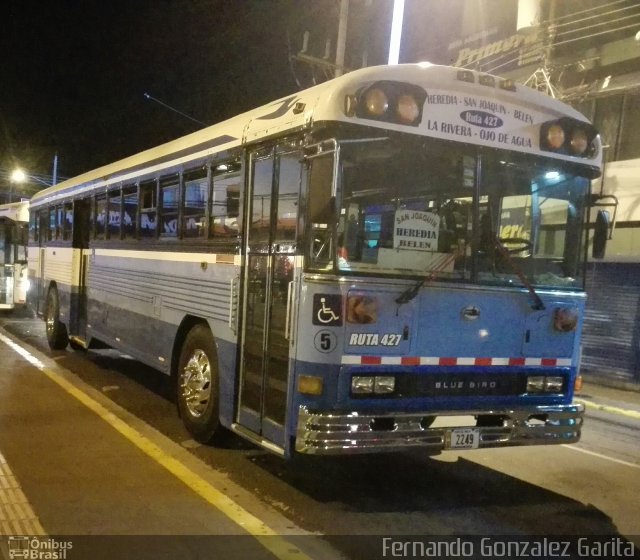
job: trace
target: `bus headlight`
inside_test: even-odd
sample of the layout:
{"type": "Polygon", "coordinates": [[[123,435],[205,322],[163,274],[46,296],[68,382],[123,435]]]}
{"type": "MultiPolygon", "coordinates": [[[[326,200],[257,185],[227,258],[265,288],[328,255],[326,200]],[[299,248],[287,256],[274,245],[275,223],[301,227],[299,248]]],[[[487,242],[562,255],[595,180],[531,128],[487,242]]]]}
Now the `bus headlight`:
{"type": "Polygon", "coordinates": [[[545,376],[529,376],[527,378],[526,393],[539,393],[544,391],[545,381],[545,376]]]}
{"type": "Polygon", "coordinates": [[[536,375],[534,376],[528,376],[527,379],[526,392],[535,394],[544,393],[561,393],[564,385],[564,376],[544,376],[536,375]]]}
{"type": "Polygon", "coordinates": [[[547,392],[556,393],[560,393],[562,390],[564,382],[564,378],[561,376],[546,376],[545,379],[544,390],[547,392]]]}
{"type": "Polygon", "coordinates": [[[353,376],[351,380],[351,390],[352,394],[372,394],[374,385],[374,376],[353,376]]]}
{"type": "Polygon", "coordinates": [[[391,376],[376,376],[374,382],[374,393],[379,394],[390,394],[394,392],[395,388],[395,377],[391,376]]]}
{"type": "Polygon", "coordinates": [[[353,376],[351,380],[351,395],[391,395],[395,390],[395,376],[353,376]]]}

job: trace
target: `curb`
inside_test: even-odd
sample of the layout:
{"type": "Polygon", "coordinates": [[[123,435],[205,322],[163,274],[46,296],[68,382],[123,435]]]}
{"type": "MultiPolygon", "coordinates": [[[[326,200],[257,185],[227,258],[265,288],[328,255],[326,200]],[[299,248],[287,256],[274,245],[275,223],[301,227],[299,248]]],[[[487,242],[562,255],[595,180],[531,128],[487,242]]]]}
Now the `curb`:
{"type": "Polygon", "coordinates": [[[574,398],[575,402],[585,405],[587,408],[591,408],[605,412],[615,414],[621,415],[632,418],[640,420],[640,411],[635,410],[625,409],[619,407],[603,404],[596,402],[579,398],[574,398]]]}

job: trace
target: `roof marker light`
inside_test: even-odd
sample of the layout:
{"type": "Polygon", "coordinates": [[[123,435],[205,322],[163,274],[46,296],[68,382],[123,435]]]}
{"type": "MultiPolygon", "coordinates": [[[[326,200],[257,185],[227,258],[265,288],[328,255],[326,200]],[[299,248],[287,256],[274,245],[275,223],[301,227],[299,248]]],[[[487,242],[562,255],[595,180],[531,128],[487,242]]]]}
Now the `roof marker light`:
{"type": "Polygon", "coordinates": [[[385,114],[389,107],[389,101],[387,96],[382,89],[375,88],[368,91],[365,95],[365,105],[368,112],[372,115],[379,117],[385,114]]]}

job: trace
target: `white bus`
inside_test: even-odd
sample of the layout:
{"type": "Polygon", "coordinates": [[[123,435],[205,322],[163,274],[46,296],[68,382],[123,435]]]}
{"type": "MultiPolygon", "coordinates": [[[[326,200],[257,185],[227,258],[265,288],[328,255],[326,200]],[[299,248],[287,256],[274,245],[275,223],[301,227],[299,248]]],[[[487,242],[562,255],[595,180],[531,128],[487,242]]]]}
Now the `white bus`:
{"type": "Polygon", "coordinates": [[[221,426],[286,457],[293,452],[327,454],[387,451],[419,446],[433,450],[577,442],[584,408],[573,401],[585,300],[584,285],[591,181],[601,170],[601,144],[595,129],[575,109],[535,91],[491,75],[427,64],[366,68],[289,96],[216,125],[69,180],[35,195],[31,202],[30,269],[34,302],[45,319],[49,346],[84,348],[106,343],[173,377],[178,410],[187,428],[198,441],[210,441],[221,426]],[[453,415],[466,417],[463,427],[450,420],[453,415]]]}
{"type": "Polygon", "coordinates": [[[1,257],[0,280],[0,310],[11,310],[17,307],[25,305],[28,285],[27,254],[27,234],[29,210],[28,202],[24,201],[0,205],[0,253],[1,257]]]}

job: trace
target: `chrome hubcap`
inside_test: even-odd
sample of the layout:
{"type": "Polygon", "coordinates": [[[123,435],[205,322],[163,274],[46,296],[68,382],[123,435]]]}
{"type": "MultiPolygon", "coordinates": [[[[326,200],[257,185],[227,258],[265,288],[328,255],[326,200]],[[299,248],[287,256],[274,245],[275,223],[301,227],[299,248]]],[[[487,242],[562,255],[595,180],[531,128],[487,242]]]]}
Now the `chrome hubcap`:
{"type": "Polygon", "coordinates": [[[197,349],[193,352],[180,375],[180,386],[181,396],[189,412],[193,417],[198,418],[203,415],[207,408],[211,394],[211,366],[208,358],[206,354],[203,350],[197,349]]]}

